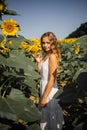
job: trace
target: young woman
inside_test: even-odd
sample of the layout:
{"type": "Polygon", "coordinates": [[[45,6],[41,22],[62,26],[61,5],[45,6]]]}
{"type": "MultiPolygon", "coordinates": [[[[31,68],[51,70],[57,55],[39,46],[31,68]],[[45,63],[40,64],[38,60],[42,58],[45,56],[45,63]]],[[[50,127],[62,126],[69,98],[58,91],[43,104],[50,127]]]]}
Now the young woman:
{"type": "Polygon", "coordinates": [[[41,46],[44,53],[44,54],[42,57],[41,54],[37,54],[35,57],[36,61],[37,61],[38,67],[39,70],[41,75],[40,90],[40,103],[42,115],[40,124],[41,128],[41,130],[61,130],[64,122],[63,117],[62,110],[57,100],[52,97],[56,94],[56,93],[58,90],[58,86],[56,76],[56,71],[58,66],[58,62],[61,60],[61,56],[60,51],[58,45],[57,39],[54,33],[52,32],[45,32],[41,37],[41,46]]]}

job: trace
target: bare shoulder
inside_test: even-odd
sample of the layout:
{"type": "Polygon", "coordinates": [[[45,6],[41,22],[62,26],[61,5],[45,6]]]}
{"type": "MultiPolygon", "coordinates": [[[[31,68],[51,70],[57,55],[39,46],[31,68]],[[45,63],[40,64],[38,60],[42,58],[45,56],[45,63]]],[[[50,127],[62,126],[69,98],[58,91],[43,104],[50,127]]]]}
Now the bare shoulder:
{"type": "Polygon", "coordinates": [[[58,65],[57,59],[55,54],[50,54],[49,58],[49,62],[50,70],[51,72],[56,70],[57,69],[57,65],[58,65]]]}
{"type": "Polygon", "coordinates": [[[55,61],[53,60],[57,61],[56,55],[52,53],[51,55],[50,53],[49,59],[55,61]]]}

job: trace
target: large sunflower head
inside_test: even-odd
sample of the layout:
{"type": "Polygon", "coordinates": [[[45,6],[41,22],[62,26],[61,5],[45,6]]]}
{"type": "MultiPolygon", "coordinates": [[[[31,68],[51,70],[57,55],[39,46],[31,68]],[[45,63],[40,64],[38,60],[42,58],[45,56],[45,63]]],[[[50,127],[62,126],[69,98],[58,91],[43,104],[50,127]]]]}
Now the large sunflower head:
{"type": "Polygon", "coordinates": [[[1,25],[2,33],[7,36],[16,36],[16,35],[20,28],[16,21],[12,19],[7,19],[6,21],[5,19],[1,25]]]}

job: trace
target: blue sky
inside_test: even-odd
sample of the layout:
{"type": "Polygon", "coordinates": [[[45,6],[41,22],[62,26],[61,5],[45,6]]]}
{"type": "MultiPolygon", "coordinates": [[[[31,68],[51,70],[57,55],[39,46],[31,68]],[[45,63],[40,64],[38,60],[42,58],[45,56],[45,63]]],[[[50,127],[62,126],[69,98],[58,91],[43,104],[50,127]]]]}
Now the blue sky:
{"type": "Polygon", "coordinates": [[[6,15],[8,16],[3,16],[3,20],[4,19],[12,18],[17,21],[21,28],[21,30],[17,33],[27,38],[40,38],[40,37],[44,32],[51,31],[55,33],[58,39],[63,39],[69,35],[69,34],[77,29],[77,27],[79,27],[81,23],[87,22],[87,0],[7,0],[8,4],[8,8],[15,11],[19,14],[18,16],[14,16],[6,15]]]}

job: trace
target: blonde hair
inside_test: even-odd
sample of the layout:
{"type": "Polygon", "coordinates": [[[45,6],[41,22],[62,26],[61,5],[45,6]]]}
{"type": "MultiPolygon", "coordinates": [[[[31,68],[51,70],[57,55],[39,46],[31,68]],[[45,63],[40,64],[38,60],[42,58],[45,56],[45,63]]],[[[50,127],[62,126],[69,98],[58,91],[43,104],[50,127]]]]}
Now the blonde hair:
{"type": "MultiPolygon", "coordinates": [[[[44,33],[41,37],[41,44],[42,46],[42,42],[44,37],[48,37],[51,43],[51,48],[50,52],[55,54],[58,60],[58,61],[62,61],[61,60],[60,48],[59,47],[57,38],[53,32],[48,32],[44,33]]],[[[43,47],[42,48],[44,51],[43,47]]]]}

